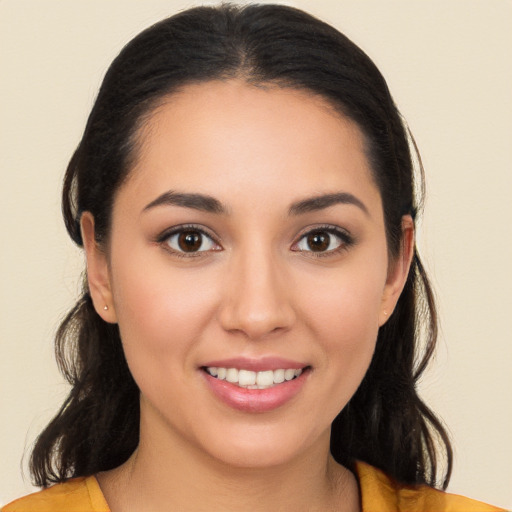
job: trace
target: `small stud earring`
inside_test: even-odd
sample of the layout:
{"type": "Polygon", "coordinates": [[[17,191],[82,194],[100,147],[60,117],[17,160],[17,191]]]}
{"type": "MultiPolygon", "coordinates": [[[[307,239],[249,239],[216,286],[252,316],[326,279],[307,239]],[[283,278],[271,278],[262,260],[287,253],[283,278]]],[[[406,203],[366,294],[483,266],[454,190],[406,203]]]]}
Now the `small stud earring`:
{"type": "Polygon", "coordinates": [[[109,309],[108,306],[109,305],[105,305],[103,309],[106,311],[109,309]]]}

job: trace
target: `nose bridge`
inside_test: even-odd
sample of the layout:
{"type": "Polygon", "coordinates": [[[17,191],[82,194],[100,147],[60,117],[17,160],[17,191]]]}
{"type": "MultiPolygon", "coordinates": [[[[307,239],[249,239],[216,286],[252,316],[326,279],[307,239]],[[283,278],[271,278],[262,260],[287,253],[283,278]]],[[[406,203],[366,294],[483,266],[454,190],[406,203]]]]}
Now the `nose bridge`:
{"type": "Polygon", "coordinates": [[[257,339],[277,330],[287,329],[293,321],[294,315],[284,266],[278,254],[267,244],[260,243],[256,245],[250,244],[245,248],[240,248],[234,252],[230,264],[228,281],[225,288],[225,295],[222,308],[221,319],[224,329],[231,331],[240,331],[250,338],[257,339]]]}

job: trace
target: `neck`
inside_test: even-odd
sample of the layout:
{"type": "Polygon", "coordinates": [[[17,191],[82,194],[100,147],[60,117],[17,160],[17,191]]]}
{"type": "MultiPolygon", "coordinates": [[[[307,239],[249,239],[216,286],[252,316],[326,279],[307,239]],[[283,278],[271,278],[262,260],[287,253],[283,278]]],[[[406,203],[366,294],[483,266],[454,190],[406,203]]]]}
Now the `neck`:
{"type": "Polygon", "coordinates": [[[112,471],[98,475],[98,479],[112,512],[150,510],[155,512],[173,510],[250,510],[255,512],[272,510],[323,511],[337,510],[354,512],[360,510],[357,482],[351,472],[334,461],[329,452],[329,432],[317,444],[294,459],[272,467],[233,467],[206,454],[183,439],[163,439],[153,431],[149,433],[142,424],[139,447],[126,463],[112,471]]]}

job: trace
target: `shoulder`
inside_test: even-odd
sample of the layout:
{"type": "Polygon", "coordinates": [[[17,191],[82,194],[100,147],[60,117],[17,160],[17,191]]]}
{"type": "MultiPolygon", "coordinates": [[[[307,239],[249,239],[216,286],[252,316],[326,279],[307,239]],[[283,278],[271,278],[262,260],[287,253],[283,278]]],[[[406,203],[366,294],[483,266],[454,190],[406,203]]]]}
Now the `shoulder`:
{"type": "Polygon", "coordinates": [[[29,495],[16,500],[2,508],[0,512],[109,512],[108,506],[102,494],[98,483],[95,476],[88,477],[76,478],[29,495]]]}
{"type": "Polygon", "coordinates": [[[356,462],[356,472],[360,487],[363,512],[495,512],[505,510],[461,496],[447,493],[425,485],[409,486],[398,483],[381,471],[367,464],[360,462],[356,462]]]}

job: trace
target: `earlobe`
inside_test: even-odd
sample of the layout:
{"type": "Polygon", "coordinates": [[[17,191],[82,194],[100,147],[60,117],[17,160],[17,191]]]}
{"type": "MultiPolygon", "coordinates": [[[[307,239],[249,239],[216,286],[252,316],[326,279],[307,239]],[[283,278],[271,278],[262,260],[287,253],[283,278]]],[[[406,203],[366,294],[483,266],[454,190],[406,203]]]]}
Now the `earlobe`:
{"type": "Polygon", "coordinates": [[[386,323],[393,311],[401,294],[407,280],[414,253],[415,242],[414,235],[414,223],[410,215],[406,215],[402,217],[402,241],[399,255],[396,260],[390,267],[382,299],[379,317],[379,327],[386,323]]]}
{"type": "Polygon", "coordinates": [[[87,276],[90,293],[96,311],[104,321],[111,323],[116,323],[117,319],[114,306],[113,301],[107,255],[98,244],[95,238],[95,228],[93,215],[89,212],[84,212],[81,217],[80,221],[82,238],[86,255],[87,269],[87,276]]]}

